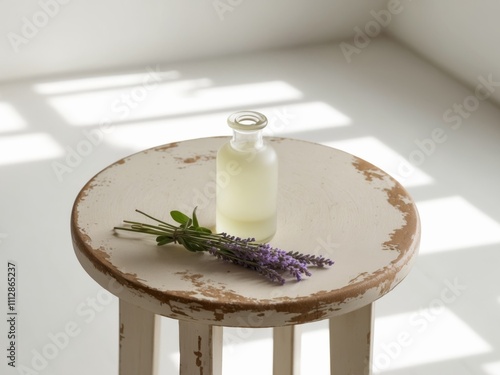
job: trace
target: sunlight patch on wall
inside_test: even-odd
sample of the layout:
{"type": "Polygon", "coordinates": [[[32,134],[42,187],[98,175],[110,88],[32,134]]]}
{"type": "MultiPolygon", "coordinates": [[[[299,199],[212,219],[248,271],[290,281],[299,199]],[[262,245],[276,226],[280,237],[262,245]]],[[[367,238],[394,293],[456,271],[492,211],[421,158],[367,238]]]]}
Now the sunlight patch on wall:
{"type": "Polygon", "coordinates": [[[420,254],[429,254],[442,251],[449,251],[477,246],[481,246],[496,243],[500,243],[500,224],[459,195],[437,199],[417,202],[417,207],[420,214],[422,225],[422,237],[420,249],[420,254]]]}
{"type": "Polygon", "coordinates": [[[25,129],[27,125],[25,121],[18,111],[10,103],[4,102],[0,102],[0,132],[10,132],[17,131],[25,129]]]}
{"type": "Polygon", "coordinates": [[[158,80],[177,79],[182,75],[177,71],[159,71],[158,68],[147,67],[144,72],[138,73],[128,73],[112,75],[81,77],[81,78],[61,80],[42,82],[34,84],[33,88],[36,93],[46,95],[55,95],[84,92],[86,91],[105,90],[113,88],[142,85],[155,78],[158,80]]]}
{"type": "Polygon", "coordinates": [[[213,87],[213,82],[207,78],[192,80],[186,80],[163,83],[157,83],[148,87],[144,85],[125,89],[104,90],[74,94],[62,95],[48,98],[50,105],[62,115],[71,126],[88,126],[97,125],[103,122],[124,123],[139,120],[167,119],[169,117],[216,111],[226,108],[251,108],[258,105],[298,99],[302,97],[302,93],[285,82],[279,81],[274,81],[218,87],[213,87]]]}
{"type": "Polygon", "coordinates": [[[326,145],[348,152],[369,162],[380,168],[389,174],[401,183],[404,187],[410,187],[426,185],[430,184],[434,182],[433,178],[416,167],[408,174],[402,163],[404,159],[401,155],[375,137],[363,137],[338,141],[333,141],[325,142],[326,145]]]}
{"type": "Polygon", "coordinates": [[[216,136],[228,136],[232,133],[226,123],[227,113],[221,112],[207,115],[182,117],[157,121],[139,122],[123,125],[113,126],[106,135],[104,139],[106,143],[116,147],[123,147],[128,148],[134,151],[138,151],[164,144],[196,138],[216,136]]]}
{"type": "Polygon", "coordinates": [[[224,373],[229,374],[239,374],[244,373],[241,367],[243,363],[248,363],[248,367],[252,369],[251,374],[263,374],[268,373],[272,366],[272,330],[268,328],[262,328],[258,329],[252,328],[236,328],[224,327],[223,346],[224,347],[223,364],[224,373]],[[259,361],[249,361],[249,353],[259,353],[259,361]],[[224,356],[232,359],[230,360],[224,360],[224,356]]]}
{"type": "MultiPolygon", "coordinates": [[[[272,356],[273,350],[272,333],[270,329],[266,328],[247,328],[243,327],[239,328],[224,327],[223,340],[223,374],[268,374],[272,366],[272,356]],[[252,360],[257,354],[258,360],[252,360]]],[[[180,366],[179,356],[179,352],[175,351],[168,354],[168,361],[178,367],[180,366]]],[[[158,373],[163,373],[161,363],[158,373]]]]}
{"type": "Polygon", "coordinates": [[[186,106],[186,110],[191,112],[195,109],[201,106],[201,110],[206,110],[244,106],[243,110],[254,106],[281,101],[294,100],[302,98],[302,93],[291,85],[283,81],[267,81],[263,82],[214,87],[197,90],[193,95],[194,103],[190,101],[182,104],[186,106]]]}
{"type": "Polygon", "coordinates": [[[279,136],[284,133],[289,134],[298,133],[306,131],[325,129],[351,125],[352,119],[323,101],[314,101],[312,102],[305,102],[292,104],[288,104],[283,106],[270,106],[251,108],[254,110],[263,113],[268,119],[268,125],[264,130],[264,136],[279,136]]]}
{"type": "Polygon", "coordinates": [[[72,126],[91,126],[106,122],[120,123],[142,118],[161,117],[176,110],[177,103],[188,100],[199,89],[213,84],[208,78],[193,80],[185,80],[159,84],[155,83],[150,86],[145,85],[123,88],[117,88],[54,96],[47,99],[50,105],[72,126]]]}
{"type": "MultiPolygon", "coordinates": [[[[132,124],[116,126],[105,137],[105,141],[114,146],[125,147],[138,151],[144,149],[171,142],[195,138],[217,136],[229,136],[233,133],[227,124],[227,118],[232,112],[226,111],[194,116],[181,117],[151,122],[139,122],[132,124]]],[[[271,136],[280,137],[284,133],[303,131],[305,129],[313,129],[329,128],[335,126],[346,126],[349,119],[326,104],[319,102],[289,104],[281,106],[274,106],[258,107],[254,109],[266,115],[269,123],[264,132],[265,136],[271,136]],[[319,115],[310,117],[310,112],[314,112],[319,115]]]]}
{"type": "Polygon", "coordinates": [[[64,153],[64,151],[60,145],[49,135],[45,133],[33,133],[27,134],[0,137],[0,165],[4,165],[42,160],[61,157],[64,153]]]}
{"type": "Polygon", "coordinates": [[[496,362],[494,362],[483,365],[482,367],[485,372],[485,375],[499,375],[500,373],[500,361],[496,362]]]}
{"type": "Polygon", "coordinates": [[[493,348],[465,322],[461,319],[446,306],[431,303],[427,308],[417,311],[377,318],[375,325],[376,334],[374,338],[373,365],[375,373],[382,373],[388,371],[455,359],[463,359],[464,357],[487,353],[493,348]]]}
{"type": "Polygon", "coordinates": [[[330,347],[329,324],[329,319],[298,326],[299,332],[301,332],[301,358],[300,360],[301,374],[330,374],[330,347]]]}

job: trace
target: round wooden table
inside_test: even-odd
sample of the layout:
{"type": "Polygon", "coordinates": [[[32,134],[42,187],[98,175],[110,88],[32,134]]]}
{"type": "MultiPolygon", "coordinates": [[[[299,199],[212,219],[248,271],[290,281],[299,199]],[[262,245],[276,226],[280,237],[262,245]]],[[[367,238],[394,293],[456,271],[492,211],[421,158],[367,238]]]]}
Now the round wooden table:
{"type": "Polygon", "coordinates": [[[278,154],[280,166],[277,233],[270,244],[281,249],[326,256],[336,261],[332,267],[310,269],[313,275],[300,282],[290,280],[283,286],[272,283],[253,271],[220,261],[205,253],[192,253],[177,245],[157,246],[153,238],[126,232],[115,233],[113,227],[122,225],[123,220],[148,221],[134,210],[140,210],[169,222],[171,209],[190,214],[196,206],[200,225],[215,227],[215,187],[231,173],[215,175],[216,152],[228,137],[197,139],[164,145],[137,153],[108,166],[89,181],[76,198],[71,217],[71,229],[75,252],[82,266],[92,278],[120,299],[120,374],[152,375],[155,364],[157,315],[178,319],[180,332],[180,374],[222,374],[222,327],[274,327],[274,374],[298,374],[300,340],[296,330],[299,324],[326,319],[330,321],[331,374],[369,374],[371,365],[373,302],[394,288],[409,272],[417,254],[420,237],[420,221],[413,200],[399,183],[377,167],[350,154],[325,146],[298,140],[279,138],[268,139],[278,154]]]}

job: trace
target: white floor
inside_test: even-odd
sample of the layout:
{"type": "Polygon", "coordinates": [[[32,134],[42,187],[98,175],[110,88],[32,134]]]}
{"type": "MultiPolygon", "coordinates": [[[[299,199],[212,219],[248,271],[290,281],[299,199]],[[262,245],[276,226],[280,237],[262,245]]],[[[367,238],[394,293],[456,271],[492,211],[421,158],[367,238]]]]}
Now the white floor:
{"type": "MultiPolygon", "coordinates": [[[[469,89],[388,39],[378,38],[347,63],[337,43],[199,62],[162,65],[160,61],[128,72],[114,72],[78,77],[62,77],[0,85],[0,309],[4,323],[0,327],[1,374],[25,374],[76,375],[117,373],[117,300],[104,291],[82,270],[73,253],[69,230],[69,215],[75,195],[89,178],[113,161],[144,148],[183,139],[230,133],[224,121],[229,113],[245,108],[262,111],[271,119],[268,134],[318,142],[349,151],[385,169],[406,186],[417,202],[423,226],[422,246],[418,263],[409,276],[392,292],[376,303],[374,373],[393,375],[489,375],[500,374],[500,203],[498,196],[500,181],[500,109],[483,99],[489,91],[498,89],[500,77],[478,77],[477,87],[469,89]],[[16,369],[8,367],[7,262],[17,265],[16,369]]],[[[271,350],[270,330],[225,330],[224,375],[271,374],[271,350]]],[[[325,323],[303,325],[302,374],[328,374],[328,337],[325,323]]],[[[177,374],[177,330],[175,321],[162,319],[161,374],[177,374]]]]}

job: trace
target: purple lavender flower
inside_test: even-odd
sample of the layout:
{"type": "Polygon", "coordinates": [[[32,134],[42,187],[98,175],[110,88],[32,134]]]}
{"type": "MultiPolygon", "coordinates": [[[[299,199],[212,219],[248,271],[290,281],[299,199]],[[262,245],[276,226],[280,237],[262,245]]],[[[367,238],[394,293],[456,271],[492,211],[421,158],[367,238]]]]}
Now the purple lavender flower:
{"type": "Polygon", "coordinates": [[[310,254],[304,254],[297,252],[287,252],[278,248],[274,248],[268,243],[262,244],[254,242],[254,238],[243,239],[223,233],[214,234],[208,229],[198,225],[195,209],[191,218],[178,211],[172,211],[171,216],[181,226],[175,226],[159,220],[136,209],[136,211],[156,221],[159,225],[146,224],[133,221],[125,221],[130,227],[114,227],[118,230],[125,230],[156,235],[157,245],[164,245],[170,243],[178,243],[184,246],[187,250],[195,252],[205,251],[219,259],[256,271],[273,282],[284,284],[286,280],[283,275],[287,273],[298,281],[302,280],[304,276],[312,276],[308,269],[309,265],[319,267],[330,266],[335,263],[331,260],[323,257],[310,254]]]}

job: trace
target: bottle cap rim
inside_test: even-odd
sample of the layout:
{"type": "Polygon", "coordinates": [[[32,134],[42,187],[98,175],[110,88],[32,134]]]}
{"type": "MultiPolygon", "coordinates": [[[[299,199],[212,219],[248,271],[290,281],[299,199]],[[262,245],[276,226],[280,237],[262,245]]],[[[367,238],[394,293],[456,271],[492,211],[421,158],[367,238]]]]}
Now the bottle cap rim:
{"type": "Polygon", "coordinates": [[[262,129],[267,126],[267,118],[262,114],[258,112],[254,111],[240,111],[234,113],[229,116],[227,121],[229,126],[235,130],[250,131],[258,130],[262,129]]]}

